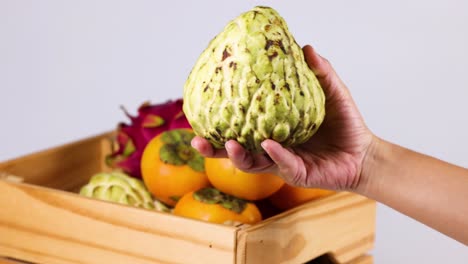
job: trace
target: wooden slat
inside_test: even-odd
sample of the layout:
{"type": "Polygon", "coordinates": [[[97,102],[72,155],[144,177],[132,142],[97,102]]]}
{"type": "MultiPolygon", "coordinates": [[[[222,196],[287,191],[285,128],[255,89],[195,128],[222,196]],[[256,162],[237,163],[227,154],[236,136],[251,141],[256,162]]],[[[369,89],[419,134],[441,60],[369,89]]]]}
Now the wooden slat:
{"type": "Polygon", "coordinates": [[[370,255],[363,255],[345,264],[373,264],[373,257],[370,255]]]}
{"type": "Polygon", "coordinates": [[[365,253],[373,247],[375,224],[375,202],[359,195],[343,192],[312,202],[271,218],[258,225],[244,228],[238,233],[237,263],[302,263],[327,253],[339,263],[345,263],[365,253]]]}
{"type": "Polygon", "coordinates": [[[369,251],[369,250],[373,248],[374,244],[374,235],[373,233],[371,234],[363,237],[359,239],[357,237],[354,242],[342,247],[335,250],[334,249],[333,256],[332,256],[335,262],[339,263],[343,263],[359,255],[369,251]]]}
{"type": "Polygon", "coordinates": [[[0,257],[0,264],[31,264],[31,262],[24,262],[22,261],[9,258],[4,258],[0,257]]]}
{"type": "Polygon", "coordinates": [[[57,189],[66,190],[72,190],[87,181],[95,172],[102,171],[104,161],[103,144],[106,144],[112,135],[111,133],[106,133],[77,141],[57,147],[52,148],[0,163],[0,173],[9,174],[23,178],[25,182],[57,189]]]}
{"type": "Polygon", "coordinates": [[[193,263],[234,263],[236,228],[188,219],[168,214],[82,197],[75,194],[24,184],[12,183],[0,180],[0,241],[0,256],[7,256],[39,263],[193,263]]]}

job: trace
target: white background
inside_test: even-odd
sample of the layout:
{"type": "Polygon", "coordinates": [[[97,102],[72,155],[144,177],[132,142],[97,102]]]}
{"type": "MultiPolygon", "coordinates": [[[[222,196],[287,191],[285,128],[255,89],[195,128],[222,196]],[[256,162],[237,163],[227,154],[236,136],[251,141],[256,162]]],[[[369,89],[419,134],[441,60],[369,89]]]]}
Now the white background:
{"type": "MultiPolygon", "coordinates": [[[[460,0],[428,1],[373,1],[369,0],[317,1],[180,1],[52,1],[0,0],[0,161],[109,130],[114,128],[119,121],[128,121],[118,107],[123,104],[132,114],[143,101],[160,102],[181,97],[183,84],[197,57],[211,39],[232,18],[258,4],[273,6],[284,17],[300,45],[311,43],[324,56],[330,60],[349,87],[370,128],[379,136],[405,146],[466,167],[468,163],[468,2],[460,0]]],[[[373,252],[377,263],[468,263],[468,248],[385,206],[378,204],[376,247],[373,252]]]]}

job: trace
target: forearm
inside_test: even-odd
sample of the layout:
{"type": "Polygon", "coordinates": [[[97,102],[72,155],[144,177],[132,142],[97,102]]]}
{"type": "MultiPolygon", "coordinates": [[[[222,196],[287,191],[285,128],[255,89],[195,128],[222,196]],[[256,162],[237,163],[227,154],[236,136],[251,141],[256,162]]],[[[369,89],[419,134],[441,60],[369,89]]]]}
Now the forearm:
{"type": "Polygon", "coordinates": [[[365,159],[361,176],[362,182],[356,191],[391,207],[398,211],[415,219],[463,243],[468,245],[468,170],[448,163],[432,157],[412,151],[377,138],[365,159]]]}

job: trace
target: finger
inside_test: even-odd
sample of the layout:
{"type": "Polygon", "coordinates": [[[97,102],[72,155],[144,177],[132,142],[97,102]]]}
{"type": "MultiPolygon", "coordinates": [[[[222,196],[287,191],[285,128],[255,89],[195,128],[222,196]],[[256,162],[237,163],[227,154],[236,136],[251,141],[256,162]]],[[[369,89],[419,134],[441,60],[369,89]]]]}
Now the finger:
{"type": "Polygon", "coordinates": [[[306,173],[304,170],[305,167],[301,158],[300,158],[277,142],[273,140],[267,139],[261,143],[263,148],[268,154],[270,158],[274,161],[277,167],[278,173],[285,181],[293,185],[298,186],[303,186],[306,173]]]}
{"type": "Polygon", "coordinates": [[[266,153],[256,153],[254,154],[246,150],[237,142],[232,140],[226,143],[226,148],[228,156],[236,168],[248,173],[273,173],[277,172],[275,163],[272,160],[266,153]]]}
{"type": "Polygon", "coordinates": [[[328,61],[319,55],[310,45],[306,45],[303,49],[305,59],[308,65],[315,74],[319,79],[324,79],[328,76],[334,73],[333,69],[328,61]]]}
{"type": "Polygon", "coordinates": [[[247,151],[237,142],[233,140],[229,140],[225,145],[226,150],[229,158],[235,167],[236,167],[241,170],[248,171],[253,167],[254,161],[252,155],[247,151]]]}
{"type": "Polygon", "coordinates": [[[314,73],[319,81],[325,89],[334,89],[340,87],[346,90],[346,86],[341,79],[329,61],[318,54],[312,46],[306,45],[303,49],[305,59],[309,67],[314,73]]]}
{"type": "Polygon", "coordinates": [[[305,59],[311,69],[317,77],[317,78],[328,97],[332,96],[335,91],[339,88],[345,88],[343,83],[333,68],[329,61],[319,55],[310,45],[307,45],[303,48],[305,59]]]}
{"type": "Polygon", "coordinates": [[[226,158],[227,154],[225,149],[216,149],[211,145],[209,141],[201,137],[197,136],[196,136],[192,139],[191,143],[192,147],[196,149],[200,154],[206,157],[213,158],[226,158]]]}

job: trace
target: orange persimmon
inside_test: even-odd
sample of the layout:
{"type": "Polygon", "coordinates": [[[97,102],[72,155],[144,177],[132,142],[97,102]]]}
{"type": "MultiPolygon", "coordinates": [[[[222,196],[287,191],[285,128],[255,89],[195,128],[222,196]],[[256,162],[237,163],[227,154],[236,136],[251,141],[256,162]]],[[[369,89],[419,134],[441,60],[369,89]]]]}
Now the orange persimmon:
{"type": "Polygon", "coordinates": [[[254,203],[243,200],[221,192],[214,188],[203,188],[194,192],[190,192],[184,195],[175,206],[173,214],[186,217],[210,222],[214,223],[227,224],[245,223],[246,224],[254,224],[262,220],[262,216],[258,208],[254,203]]]}
{"type": "Polygon", "coordinates": [[[246,173],[236,168],[228,158],[205,158],[205,163],[206,173],[211,184],[222,192],[244,199],[254,201],[260,200],[268,197],[280,189],[284,182],[280,177],[273,174],[261,173],[246,173]]]}
{"type": "Polygon", "coordinates": [[[163,132],[151,140],[146,146],[142,155],[141,164],[141,170],[143,181],[150,192],[159,200],[173,207],[178,200],[187,193],[210,185],[209,181],[206,175],[204,165],[204,159],[196,150],[191,147],[190,142],[194,135],[192,129],[176,129],[163,132]]]}
{"type": "Polygon", "coordinates": [[[288,184],[284,184],[279,190],[268,198],[272,204],[278,208],[283,210],[287,210],[313,200],[333,194],[335,191],[323,189],[315,188],[304,188],[292,186],[288,184]]]}

